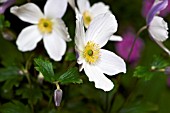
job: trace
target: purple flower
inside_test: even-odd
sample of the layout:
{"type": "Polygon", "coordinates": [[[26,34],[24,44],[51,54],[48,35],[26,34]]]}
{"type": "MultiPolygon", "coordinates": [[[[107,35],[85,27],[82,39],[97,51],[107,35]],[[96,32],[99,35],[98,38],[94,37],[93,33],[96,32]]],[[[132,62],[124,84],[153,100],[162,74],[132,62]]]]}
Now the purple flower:
{"type": "MultiPolygon", "coordinates": [[[[134,42],[135,36],[136,35],[132,33],[134,32],[128,31],[124,34],[123,35],[123,41],[116,43],[116,50],[119,55],[124,59],[127,61],[128,60],[128,56],[132,47],[132,46],[134,42]]],[[[138,61],[141,55],[141,51],[142,51],[144,45],[142,40],[139,38],[138,38],[135,43],[134,47],[131,54],[129,58],[129,62],[134,63],[138,61]]]]}
{"type": "Polygon", "coordinates": [[[168,38],[168,26],[167,22],[165,22],[163,18],[156,15],[161,13],[159,12],[163,10],[168,6],[168,0],[155,0],[155,1],[152,6],[147,15],[146,20],[148,28],[148,30],[153,40],[165,51],[170,55],[170,51],[164,46],[162,42],[166,41],[168,38]]]}
{"type": "Polygon", "coordinates": [[[167,84],[170,88],[170,66],[169,66],[165,68],[165,72],[164,73],[168,76],[167,80],[167,84]]]}
{"type": "Polygon", "coordinates": [[[17,1],[15,0],[8,0],[4,2],[0,7],[0,14],[3,14],[6,10],[6,9],[12,5],[17,1]]]}
{"type": "Polygon", "coordinates": [[[153,19],[155,15],[161,13],[159,12],[163,10],[167,7],[168,3],[168,0],[157,0],[159,1],[156,0],[155,1],[152,6],[148,13],[146,18],[147,24],[148,26],[150,24],[153,19]]]}
{"type": "MultiPolygon", "coordinates": [[[[143,0],[143,4],[142,13],[143,17],[146,17],[151,8],[154,3],[155,0],[143,0]]],[[[168,0],[168,6],[164,9],[161,11],[159,15],[162,16],[166,16],[169,12],[170,14],[170,0],[168,0]]]]}
{"type": "Polygon", "coordinates": [[[169,66],[165,68],[165,72],[164,73],[169,76],[170,76],[170,66],[169,66]]]}
{"type": "Polygon", "coordinates": [[[167,82],[168,87],[170,87],[170,75],[169,77],[168,75],[167,82]]]}

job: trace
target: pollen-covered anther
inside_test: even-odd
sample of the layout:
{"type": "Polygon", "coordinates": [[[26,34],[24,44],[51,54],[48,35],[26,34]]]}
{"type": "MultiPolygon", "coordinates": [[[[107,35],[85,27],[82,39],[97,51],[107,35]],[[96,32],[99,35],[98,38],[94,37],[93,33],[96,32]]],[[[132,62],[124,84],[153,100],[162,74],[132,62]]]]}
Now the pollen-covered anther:
{"type": "Polygon", "coordinates": [[[85,59],[89,64],[93,64],[96,63],[97,59],[98,60],[100,56],[100,50],[99,45],[91,41],[89,41],[85,47],[83,52],[83,56],[85,59]]]}
{"type": "Polygon", "coordinates": [[[83,19],[85,27],[87,28],[90,24],[93,18],[89,11],[84,11],[83,15],[83,19]]]}
{"type": "Polygon", "coordinates": [[[51,20],[43,18],[39,20],[38,27],[40,31],[40,32],[45,33],[51,33],[52,31],[53,24],[51,20]]]}

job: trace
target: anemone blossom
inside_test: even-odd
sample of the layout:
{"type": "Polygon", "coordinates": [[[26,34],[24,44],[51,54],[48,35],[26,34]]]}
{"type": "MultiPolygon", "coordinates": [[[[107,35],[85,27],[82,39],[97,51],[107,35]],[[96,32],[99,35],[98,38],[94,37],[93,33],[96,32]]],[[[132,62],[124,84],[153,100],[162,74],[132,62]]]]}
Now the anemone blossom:
{"type": "Polygon", "coordinates": [[[33,25],[30,26],[23,29],[19,35],[16,42],[17,45],[19,50],[24,52],[34,50],[37,45],[38,42],[43,39],[43,42],[46,50],[50,57],[51,58],[56,61],[60,61],[65,53],[66,49],[66,41],[70,41],[71,40],[68,33],[67,28],[64,23],[62,19],[61,19],[65,12],[67,7],[67,0],[47,0],[47,1],[44,8],[44,14],[42,13],[40,9],[36,4],[32,3],[28,3],[19,7],[17,6],[12,7],[10,11],[17,16],[23,21],[33,24],[33,25]]]}
{"type": "Polygon", "coordinates": [[[80,71],[84,70],[89,79],[89,81],[94,81],[96,89],[97,88],[102,89],[105,91],[110,91],[114,86],[114,85],[111,80],[110,80],[103,74],[111,75],[109,76],[114,75],[122,72],[126,74],[126,65],[123,59],[118,56],[114,53],[107,50],[101,48],[108,42],[108,41],[112,34],[116,32],[118,26],[117,21],[115,18],[115,16],[110,13],[106,13],[98,15],[94,18],[87,29],[86,34],[85,32],[83,24],[83,19],[82,15],[77,14],[76,27],[76,37],[75,35],[76,50],[78,54],[78,58],[77,63],[81,65],[80,71]]]}

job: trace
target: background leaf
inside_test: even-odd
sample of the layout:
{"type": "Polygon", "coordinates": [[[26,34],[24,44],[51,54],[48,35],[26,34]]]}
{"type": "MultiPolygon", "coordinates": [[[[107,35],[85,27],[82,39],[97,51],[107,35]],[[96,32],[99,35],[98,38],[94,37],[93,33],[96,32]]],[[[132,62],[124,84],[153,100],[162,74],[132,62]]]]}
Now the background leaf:
{"type": "Polygon", "coordinates": [[[15,67],[9,67],[7,68],[1,68],[0,71],[0,82],[3,81],[16,78],[19,77],[19,68],[15,67]]]}
{"type": "Polygon", "coordinates": [[[3,104],[0,108],[0,111],[3,113],[24,113],[22,112],[27,113],[31,113],[31,112],[28,106],[26,106],[22,103],[18,101],[14,101],[7,103],[3,104]]]}

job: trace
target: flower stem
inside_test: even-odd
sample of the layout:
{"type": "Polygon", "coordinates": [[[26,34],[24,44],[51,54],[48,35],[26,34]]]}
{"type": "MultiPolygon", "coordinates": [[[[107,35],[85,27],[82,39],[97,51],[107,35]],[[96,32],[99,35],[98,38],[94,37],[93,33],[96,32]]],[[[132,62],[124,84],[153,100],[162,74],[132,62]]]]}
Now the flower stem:
{"type": "Polygon", "coordinates": [[[146,29],[148,27],[146,26],[142,26],[144,27],[140,28],[136,35],[136,36],[132,44],[132,46],[128,55],[128,60],[127,60],[129,63],[130,57],[131,55],[136,42],[138,37],[139,37],[140,33],[146,29]]]}

